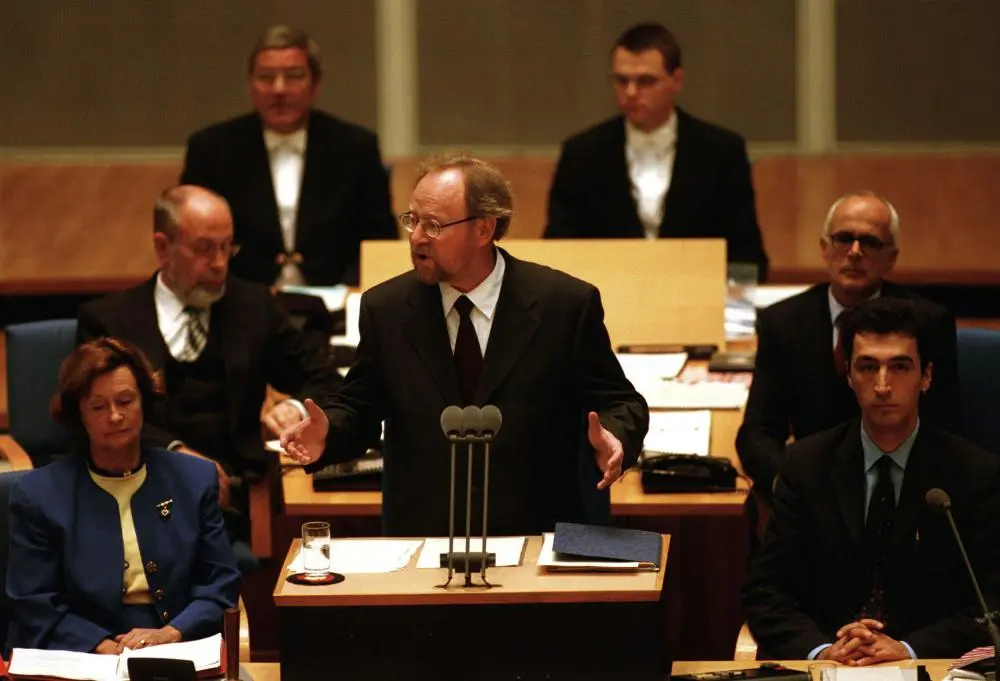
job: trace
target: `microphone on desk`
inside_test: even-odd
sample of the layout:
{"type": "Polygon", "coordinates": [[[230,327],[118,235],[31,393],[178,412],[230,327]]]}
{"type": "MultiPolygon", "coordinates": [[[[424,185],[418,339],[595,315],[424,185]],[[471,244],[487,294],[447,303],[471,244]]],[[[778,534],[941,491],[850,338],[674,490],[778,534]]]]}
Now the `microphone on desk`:
{"type": "Polygon", "coordinates": [[[502,425],[502,414],[495,405],[487,405],[482,408],[472,405],[463,408],[454,405],[445,407],[440,416],[441,429],[450,443],[449,541],[447,554],[441,554],[442,567],[448,567],[447,587],[453,577],[455,560],[465,563],[465,586],[472,586],[471,574],[474,569],[479,570],[484,586],[490,586],[486,581],[486,568],[495,564],[495,555],[486,551],[488,528],[488,502],[490,455],[492,441],[502,425]],[[468,458],[467,470],[465,512],[466,524],[465,552],[454,552],[455,528],[456,458],[458,444],[465,444],[468,458]],[[471,530],[474,445],[483,443],[484,462],[481,552],[471,552],[471,530]]]}
{"type": "Polygon", "coordinates": [[[963,559],[974,588],[975,593],[985,618],[986,627],[994,648],[994,665],[1000,665],[1000,631],[986,602],[961,538],[951,510],[951,501],[948,493],[939,488],[932,488],[925,493],[925,501],[928,507],[934,511],[945,514],[948,519],[951,529],[963,559]]]}

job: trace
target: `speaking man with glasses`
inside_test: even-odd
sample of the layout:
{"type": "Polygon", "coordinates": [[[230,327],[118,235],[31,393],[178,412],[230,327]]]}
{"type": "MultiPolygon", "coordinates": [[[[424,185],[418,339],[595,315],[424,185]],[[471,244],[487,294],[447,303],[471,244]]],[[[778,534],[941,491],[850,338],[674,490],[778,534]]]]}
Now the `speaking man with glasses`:
{"type": "Polygon", "coordinates": [[[564,144],[549,194],[546,238],[725,238],[729,262],[755,263],[760,281],[765,279],[768,263],[757,220],[754,191],[745,142],[738,134],[697,119],[674,105],[684,83],[681,49],[675,36],[660,24],[639,24],[623,32],[611,50],[611,76],[615,97],[622,114],[569,138],[564,144]]]}
{"type": "Polygon", "coordinates": [[[391,212],[387,174],[381,161],[376,134],[313,108],[323,79],[319,45],[305,32],[279,24],[266,29],[250,53],[248,61],[248,88],[255,112],[212,125],[190,136],[181,183],[207,187],[226,198],[233,211],[235,238],[243,247],[232,263],[233,273],[246,280],[267,284],[357,284],[360,243],[364,240],[398,238],[391,212]]]}
{"type": "Polygon", "coordinates": [[[769,501],[775,476],[780,466],[789,436],[798,440],[858,416],[859,406],[845,378],[846,364],[840,350],[835,323],[840,314],[874,297],[913,298],[921,311],[935,360],[934,381],[920,402],[920,417],[946,430],[956,431],[960,416],[955,320],[949,311],[885,279],[897,261],[900,239],[899,216],[890,202],[873,192],[864,191],[840,197],[829,209],[820,240],[820,251],[829,271],[830,280],[760,311],[757,324],[758,347],[755,373],[736,447],[744,469],[754,481],[754,493],[769,501]]]}
{"type": "MultiPolygon", "coordinates": [[[[239,483],[264,471],[264,452],[261,434],[261,412],[267,385],[299,398],[324,396],[336,389],[341,380],[327,360],[327,353],[306,340],[266,287],[229,276],[230,259],[240,248],[233,241],[232,217],[226,200],[208,190],[193,186],[177,186],[164,191],[155,204],[153,243],[159,269],[148,281],[133,288],[83,304],[79,310],[78,341],[113,335],[136,344],[165,379],[167,397],[146,420],[142,437],[147,444],[208,458],[217,464],[225,522],[241,568],[246,570],[255,562],[247,544],[249,533],[247,486],[239,483]]],[[[263,417],[264,424],[275,434],[303,419],[305,411],[300,401],[290,400],[275,405],[263,417]]]]}
{"type": "MultiPolygon", "coordinates": [[[[429,161],[423,169],[402,222],[409,234],[413,270],[368,290],[361,300],[358,355],[340,390],[318,405],[306,400],[310,418],[281,435],[287,453],[312,469],[360,455],[385,420],[383,499],[383,531],[398,536],[442,536],[449,531],[450,446],[439,425],[442,411],[450,405],[497,405],[504,422],[495,439],[490,471],[489,534],[536,534],[553,528],[555,521],[594,520],[584,510],[598,507],[598,489],[607,507],[609,486],[637,459],[648,425],[648,406],[624,375],[612,351],[599,292],[594,286],[552,269],[516,259],[495,244],[507,231],[513,211],[509,185],[497,169],[478,159],[458,155],[429,161]]],[[[477,457],[471,478],[474,514],[482,509],[482,457],[477,457]]],[[[455,498],[465,499],[466,472],[459,472],[455,498]]],[[[464,527],[464,503],[456,511],[456,527],[464,527]]],[[[472,518],[473,527],[480,527],[481,517],[472,518]]]]}

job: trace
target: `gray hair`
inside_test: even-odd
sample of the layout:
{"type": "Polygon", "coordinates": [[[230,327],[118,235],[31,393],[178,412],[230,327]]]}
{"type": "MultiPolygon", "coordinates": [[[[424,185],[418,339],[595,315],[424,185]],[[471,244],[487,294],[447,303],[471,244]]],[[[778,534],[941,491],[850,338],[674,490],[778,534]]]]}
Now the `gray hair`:
{"type": "Polygon", "coordinates": [[[833,219],[836,212],[840,205],[846,200],[852,198],[872,198],[877,200],[885,205],[890,215],[889,228],[894,246],[898,248],[900,239],[900,222],[898,214],[895,208],[891,202],[883,196],[871,190],[862,190],[848,193],[840,197],[832,204],[827,213],[821,237],[825,239],[830,236],[833,219]]]}
{"type": "Polygon", "coordinates": [[[306,55],[310,71],[314,80],[319,80],[322,75],[322,60],[319,46],[311,36],[302,30],[283,25],[271,25],[261,34],[250,53],[248,60],[248,73],[253,72],[256,56],[266,50],[296,48],[301,49],[306,55]]]}
{"type": "Polygon", "coordinates": [[[470,216],[491,217],[497,219],[493,240],[499,240],[506,234],[513,214],[513,194],[509,183],[498,168],[484,160],[476,158],[464,152],[448,152],[428,159],[421,163],[416,182],[419,183],[427,174],[453,169],[461,170],[464,178],[467,209],[470,216]]]}

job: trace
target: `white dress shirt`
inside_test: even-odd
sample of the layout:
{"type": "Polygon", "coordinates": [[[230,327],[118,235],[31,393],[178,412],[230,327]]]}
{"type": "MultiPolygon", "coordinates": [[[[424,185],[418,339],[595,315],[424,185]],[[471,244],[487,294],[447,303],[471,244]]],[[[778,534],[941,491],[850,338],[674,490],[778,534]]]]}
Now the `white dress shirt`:
{"type": "Polygon", "coordinates": [[[469,316],[476,333],[482,354],[484,358],[505,271],[505,261],[500,251],[496,249],[496,261],[493,271],[475,289],[465,294],[446,283],[439,284],[450,344],[454,353],[460,321],[460,316],[454,306],[459,297],[465,295],[474,304],[469,316]]]}
{"type": "MultiPolygon", "coordinates": [[[[264,139],[269,155],[271,174],[282,232],[283,242],[286,253],[295,252],[295,238],[299,200],[302,182],[307,135],[307,129],[303,128],[295,132],[287,135],[264,129],[264,139]]],[[[293,284],[300,285],[305,283],[299,267],[293,263],[288,263],[283,266],[276,284],[293,284]]]]}
{"type": "Polygon", "coordinates": [[[657,238],[663,217],[665,198],[670,185],[676,152],[677,126],[677,117],[675,112],[669,120],[658,128],[648,133],[643,132],[626,120],[626,155],[633,196],[647,239],[657,238]]]}
{"type": "MultiPolygon", "coordinates": [[[[162,273],[157,275],[154,296],[159,329],[171,356],[180,361],[184,355],[188,345],[187,332],[187,315],[184,311],[185,303],[163,282],[162,273]]],[[[209,332],[210,316],[210,309],[203,309],[200,313],[200,320],[207,336],[209,332]]]]}

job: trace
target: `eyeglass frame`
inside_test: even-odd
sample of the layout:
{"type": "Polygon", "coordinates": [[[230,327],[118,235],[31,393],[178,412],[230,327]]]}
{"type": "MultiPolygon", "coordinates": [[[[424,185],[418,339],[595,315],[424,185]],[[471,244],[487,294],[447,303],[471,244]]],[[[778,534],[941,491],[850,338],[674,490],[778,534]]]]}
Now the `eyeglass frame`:
{"type": "Polygon", "coordinates": [[[199,242],[210,244],[204,248],[200,247],[197,248],[193,245],[194,241],[176,238],[171,241],[178,246],[183,245],[194,257],[205,259],[214,259],[216,252],[220,253],[228,259],[234,258],[241,250],[242,244],[230,242],[226,244],[220,244],[213,242],[199,242]]]}
{"type": "Polygon", "coordinates": [[[415,223],[412,211],[407,211],[397,216],[404,229],[411,234],[420,226],[422,222],[429,221],[437,225],[437,227],[432,234],[430,229],[422,228],[429,239],[437,239],[444,228],[467,222],[485,217],[484,215],[472,215],[467,217],[442,224],[435,219],[431,218],[422,218],[415,223]]]}
{"type": "Polygon", "coordinates": [[[895,241],[884,241],[873,235],[867,234],[858,234],[845,230],[840,230],[825,236],[827,242],[836,250],[846,253],[852,248],[856,241],[859,245],[862,255],[869,256],[877,254],[881,254],[886,247],[891,249],[895,247],[895,241]],[[846,237],[850,237],[850,242],[846,241],[846,237]]]}

